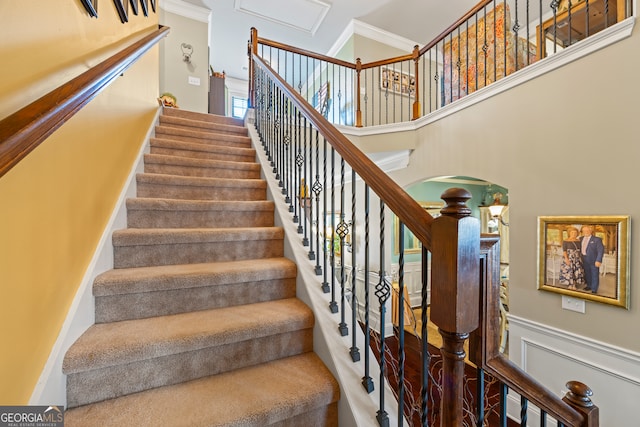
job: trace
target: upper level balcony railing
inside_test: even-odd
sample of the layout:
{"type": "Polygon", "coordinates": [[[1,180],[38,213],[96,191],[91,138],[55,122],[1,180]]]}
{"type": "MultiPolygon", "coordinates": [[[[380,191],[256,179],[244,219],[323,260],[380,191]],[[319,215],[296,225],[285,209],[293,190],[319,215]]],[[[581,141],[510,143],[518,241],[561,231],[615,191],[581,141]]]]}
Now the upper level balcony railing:
{"type": "MultiPolygon", "coordinates": [[[[412,425],[440,425],[446,427],[469,425],[488,425],[491,416],[497,417],[501,425],[507,425],[506,397],[509,390],[520,395],[520,423],[525,426],[532,407],[536,407],[543,426],[551,419],[559,426],[598,426],[598,407],[590,401],[591,390],[582,383],[571,381],[566,384],[569,390],[562,399],[537,382],[500,352],[500,281],[499,238],[481,237],[479,223],[465,203],[471,196],[466,190],[450,189],[441,195],[446,204],[435,219],[327,120],[332,111],[323,88],[335,81],[340,85],[351,68],[347,63],[324,64],[313,54],[292,58],[272,42],[270,47],[260,46],[253,30],[250,55],[252,106],[255,112],[255,125],[265,153],[263,162],[274,174],[273,196],[284,210],[288,210],[301,238],[297,249],[308,258],[310,265],[298,265],[302,269],[315,271],[319,288],[327,294],[327,310],[336,315],[337,333],[351,344],[342,349],[345,358],[358,363],[362,357],[362,393],[379,393],[375,415],[380,426],[389,426],[389,414],[383,391],[388,380],[398,400],[398,426],[403,426],[405,417],[412,425]],[[404,232],[406,228],[422,243],[422,298],[420,308],[421,326],[418,333],[418,381],[411,380],[407,370],[406,321],[414,315],[405,301],[404,264],[404,232]],[[388,275],[388,219],[392,214],[399,219],[397,234],[399,253],[397,281],[388,275]],[[434,353],[429,346],[429,324],[435,324],[442,343],[440,349],[441,363],[436,376],[431,359],[434,353]],[[477,369],[474,376],[478,387],[469,400],[465,361],[466,354],[477,369]],[[485,374],[489,374],[500,389],[490,404],[486,399],[485,374]],[[389,305],[395,321],[393,333],[398,345],[389,346],[386,321],[389,305]],[[370,346],[377,354],[381,376],[373,378],[369,353],[370,346]],[[364,344],[361,349],[355,334],[364,331],[364,344]],[[314,76],[304,82],[299,76],[314,76]],[[431,291],[429,303],[427,296],[428,285],[431,291]],[[433,404],[436,395],[440,404],[433,404]]],[[[345,88],[355,83],[348,78],[345,88]]]]}
{"type": "Polygon", "coordinates": [[[389,124],[413,120],[437,110],[549,56],[573,45],[631,16],[631,0],[483,0],[429,43],[402,56],[365,63],[358,58],[355,62],[344,61],[261,38],[256,33],[252,38],[255,51],[307,101],[332,123],[357,127],[389,124]]]}

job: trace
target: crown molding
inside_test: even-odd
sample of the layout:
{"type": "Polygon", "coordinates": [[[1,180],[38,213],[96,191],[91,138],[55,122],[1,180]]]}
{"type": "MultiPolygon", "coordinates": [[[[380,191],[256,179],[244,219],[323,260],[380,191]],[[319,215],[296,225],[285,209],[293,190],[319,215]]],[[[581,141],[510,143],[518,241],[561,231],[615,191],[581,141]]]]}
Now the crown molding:
{"type": "Polygon", "coordinates": [[[348,24],[329,50],[326,56],[335,56],[344,46],[353,35],[356,34],[384,44],[410,53],[418,43],[413,41],[381,29],[357,20],[353,18],[348,24]]]}
{"type": "Polygon", "coordinates": [[[209,24],[210,24],[212,11],[206,8],[197,6],[181,0],[164,0],[161,4],[161,8],[167,12],[173,13],[185,17],[209,24]]]}

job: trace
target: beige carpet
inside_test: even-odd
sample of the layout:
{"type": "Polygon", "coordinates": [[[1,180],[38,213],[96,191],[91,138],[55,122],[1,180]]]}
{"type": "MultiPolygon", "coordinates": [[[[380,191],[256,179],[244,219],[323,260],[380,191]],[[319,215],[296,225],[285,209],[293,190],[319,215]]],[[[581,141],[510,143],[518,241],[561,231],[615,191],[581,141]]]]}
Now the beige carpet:
{"type": "Polygon", "coordinates": [[[99,275],[94,282],[96,322],[73,344],[64,357],[63,370],[67,377],[67,399],[66,426],[283,426],[337,426],[338,384],[313,351],[314,313],[296,297],[297,265],[284,257],[283,229],[274,225],[274,203],[266,200],[266,183],[262,178],[246,128],[232,119],[174,109],[164,110],[145,158],[145,171],[137,176],[137,197],[127,201],[127,228],[113,232],[114,269],[99,275]]]}

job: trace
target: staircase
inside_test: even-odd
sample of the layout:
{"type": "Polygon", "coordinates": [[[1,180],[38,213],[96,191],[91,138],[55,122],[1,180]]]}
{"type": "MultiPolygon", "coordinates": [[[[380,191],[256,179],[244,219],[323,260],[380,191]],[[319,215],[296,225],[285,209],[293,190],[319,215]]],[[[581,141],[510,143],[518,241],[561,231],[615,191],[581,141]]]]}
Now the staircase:
{"type": "Polygon", "coordinates": [[[96,322],[77,340],[64,356],[63,371],[67,376],[67,399],[66,426],[319,426],[337,426],[338,384],[313,351],[313,312],[296,297],[296,268],[293,262],[283,257],[283,229],[274,226],[274,204],[266,199],[266,182],[260,179],[260,168],[245,127],[234,119],[165,108],[144,159],[145,172],[137,176],[137,198],[127,201],[128,228],[113,233],[114,269],[97,277],[94,283],[96,322]]]}

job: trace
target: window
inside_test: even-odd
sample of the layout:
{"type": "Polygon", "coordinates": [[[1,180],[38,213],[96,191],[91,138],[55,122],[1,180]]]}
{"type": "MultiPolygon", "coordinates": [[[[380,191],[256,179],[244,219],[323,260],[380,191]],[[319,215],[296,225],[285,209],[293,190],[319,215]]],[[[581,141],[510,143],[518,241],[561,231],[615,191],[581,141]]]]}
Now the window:
{"type": "Polygon", "coordinates": [[[237,118],[244,118],[247,109],[248,101],[246,98],[243,98],[232,96],[232,117],[237,118]]]}

